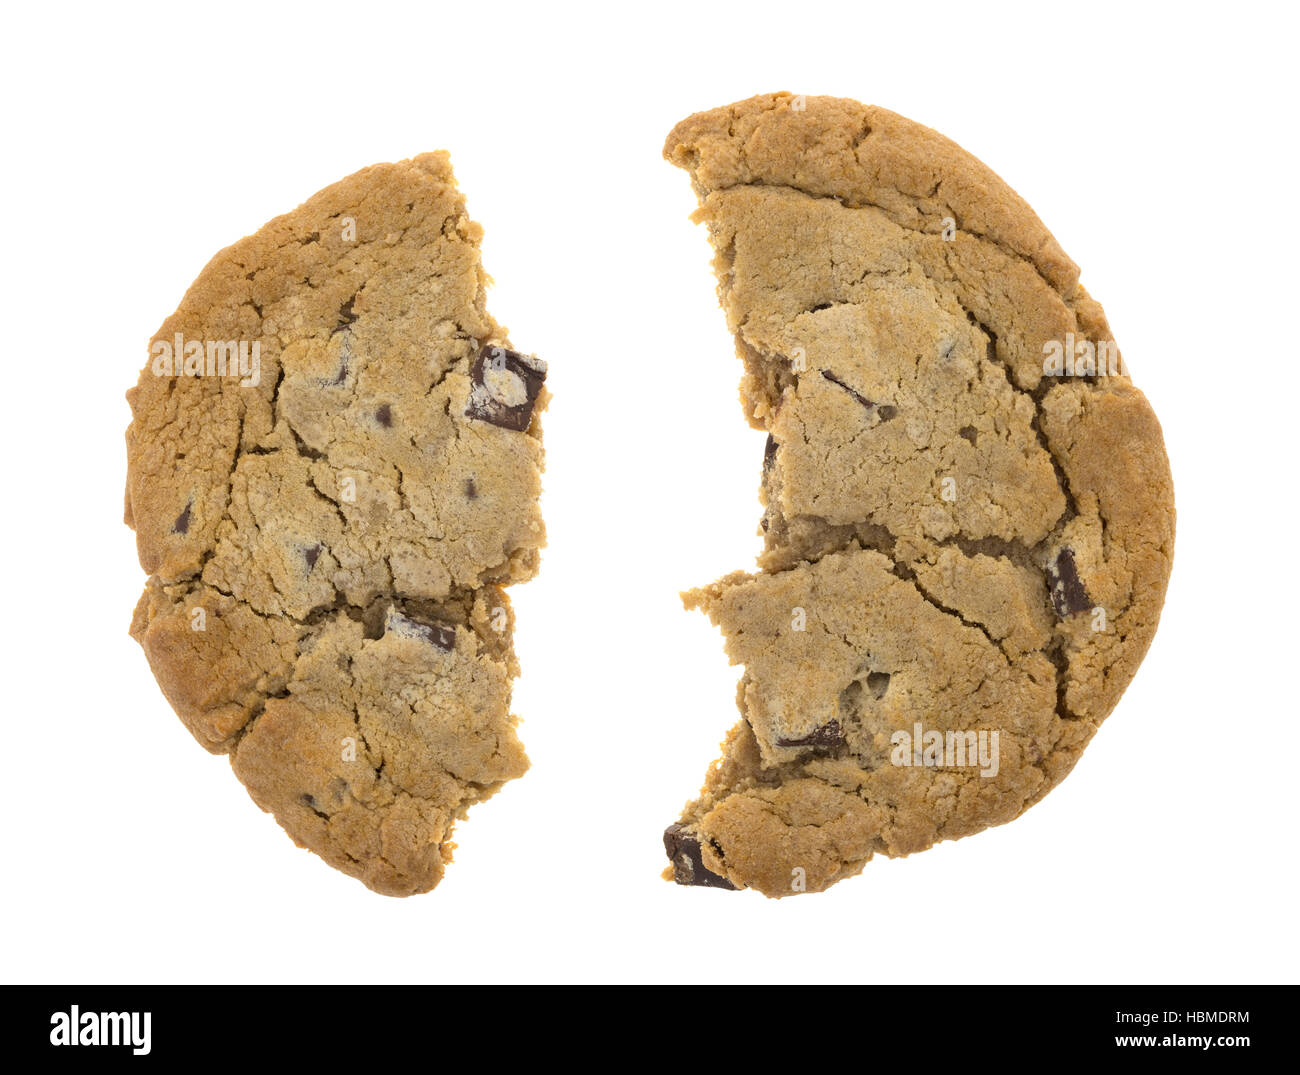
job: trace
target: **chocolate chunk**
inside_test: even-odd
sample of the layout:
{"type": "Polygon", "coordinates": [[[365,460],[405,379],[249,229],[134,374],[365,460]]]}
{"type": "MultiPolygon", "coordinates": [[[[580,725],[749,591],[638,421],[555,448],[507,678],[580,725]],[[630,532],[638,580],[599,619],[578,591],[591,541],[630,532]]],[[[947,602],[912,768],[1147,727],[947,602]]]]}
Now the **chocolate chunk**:
{"type": "Polygon", "coordinates": [[[674,879],[680,885],[712,887],[734,890],[735,886],[725,878],[708,870],[703,863],[700,843],[697,835],[691,832],[682,823],[675,823],[664,830],[663,839],[666,853],[673,865],[674,879]]]}
{"type": "Polygon", "coordinates": [[[784,747],[836,748],[845,744],[845,738],[837,720],[831,720],[826,724],[816,728],[808,735],[798,739],[779,739],[775,741],[777,746],[784,747]]]}
{"type": "Polygon", "coordinates": [[[402,635],[421,638],[443,652],[451,652],[455,649],[456,633],[455,628],[449,625],[436,623],[426,623],[416,620],[392,610],[388,616],[385,631],[391,629],[402,635]]]}
{"type": "Polygon", "coordinates": [[[172,528],[173,533],[184,535],[188,533],[191,520],[192,504],[191,500],[175,521],[172,528]]]}
{"type": "Polygon", "coordinates": [[[489,345],[481,349],[471,368],[471,390],[465,413],[466,417],[492,424],[504,429],[521,432],[529,428],[535,403],[545,379],[546,365],[543,361],[502,347],[489,345]]]}
{"type": "Polygon", "coordinates": [[[1059,551],[1054,561],[1049,563],[1047,572],[1052,602],[1059,618],[1064,618],[1092,608],[1092,601],[1083,585],[1078,573],[1072,549],[1065,547],[1059,551]]]}
{"type": "Polygon", "coordinates": [[[440,624],[427,624],[417,623],[416,625],[419,630],[430,643],[444,652],[452,652],[455,647],[456,633],[454,627],[440,624]]]}
{"type": "Polygon", "coordinates": [[[769,470],[775,461],[777,452],[778,445],[773,436],[768,434],[765,444],[763,463],[763,467],[764,471],[769,470]]]}
{"type": "Polygon", "coordinates": [[[391,406],[388,404],[383,404],[375,411],[375,418],[379,425],[385,428],[391,428],[392,422],[391,406]]]}
{"type": "Polygon", "coordinates": [[[313,569],[323,548],[319,543],[313,546],[304,550],[304,557],[309,571],[313,569]]]}
{"type": "Polygon", "coordinates": [[[464,483],[464,492],[468,500],[475,500],[478,498],[478,492],[474,478],[467,478],[464,483]]]}

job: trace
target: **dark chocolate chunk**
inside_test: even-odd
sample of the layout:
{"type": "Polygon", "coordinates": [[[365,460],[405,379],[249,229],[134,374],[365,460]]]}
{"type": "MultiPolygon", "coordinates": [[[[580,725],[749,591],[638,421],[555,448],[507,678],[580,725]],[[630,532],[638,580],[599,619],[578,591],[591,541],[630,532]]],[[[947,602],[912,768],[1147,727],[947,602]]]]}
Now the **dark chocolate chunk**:
{"type": "Polygon", "coordinates": [[[832,748],[841,746],[846,742],[843,733],[837,720],[831,720],[826,724],[816,728],[808,735],[798,739],[776,739],[776,745],[783,747],[799,747],[832,748]]]}
{"type": "Polygon", "coordinates": [[[1064,618],[1091,608],[1092,602],[1079,576],[1072,549],[1065,547],[1058,552],[1055,560],[1048,564],[1047,575],[1050,587],[1051,599],[1058,617],[1064,618]]]}
{"type": "Polygon", "coordinates": [[[304,550],[304,556],[309,571],[313,569],[323,548],[319,543],[313,546],[304,550]]]}
{"type": "Polygon", "coordinates": [[[540,360],[502,347],[489,345],[481,349],[471,368],[471,390],[465,412],[465,417],[486,422],[511,431],[524,431],[530,426],[535,403],[545,379],[547,365],[540,360]]]}
{"type": "Polygon", "coordinates": [[[456,633],[454,627],[440,624],[429,624],[417,623],[416,625],[419,630],[431,644],[444,652],[452,652],[455,647],[456,633]]]}
{"type": "Polygon", "coordinates": [[[778,444],[772,435],[768,434],[765,444],[763,463],[763,468],[765,471],[770,469],[776,459],[778,444]]]}
{"type": "Polygon", "coordinates": [[[682,823],[675,823],[664,830],[663,839],[666,853],[673,865],[674,880],[680,885],[712,887],[734,890],[735,886],[725,878],[708,870],[703,863],[700,843],[697,835],[691,832],[682,823]]]}
{"type": "Polygon", "coordinates": [[[476,500],[478,496],[478,492],[474,478],[467,478],[464,483],[464,489],[467,499],[472,500],[476,500]]]}
{"type": "Polygon", "coordinates": [[[178,534],[183,535],[187,534],[191,522],[192,504],[191,500],[175,521],[172,528],[172,532],[178,534]]]}
{"type": "Polygon", "coordinates": [[[444,652],[451,652],[455,649],[456,633],[455,628],[445,624],[420,622],[395,611],[390,614],[389,625],[397,628],[400,633],[418,636],[444,652]]]}
{"type": "Polygon", "coordinates": [[[392,424],[392,419],[391,406],[388,404],[383,404],[375,411],[375,418],[379,425],[385,428],[391,428],[392,424]]]}

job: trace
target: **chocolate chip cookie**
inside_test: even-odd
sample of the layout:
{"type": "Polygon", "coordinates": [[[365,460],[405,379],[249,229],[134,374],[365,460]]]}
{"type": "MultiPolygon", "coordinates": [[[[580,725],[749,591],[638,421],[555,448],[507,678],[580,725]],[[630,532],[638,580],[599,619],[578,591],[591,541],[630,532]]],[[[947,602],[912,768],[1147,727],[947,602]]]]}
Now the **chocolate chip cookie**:
{"type": "Polygon", "coordinates": [[[698,796],[665,834],[670,877],[683,884],[756,889],[769,896],[817,891],[860,871],[875,853],[902,856],[1012,820],[1064,778],[1132,678],[1155,633],[1170,571],[1175,530],[1172,486],[1159,423],[1126,371],[1101,307],[1078,282],[1079,271],[1030,208],[990,169],[947,139],[898,115],[849,100],[776,94],[691,116],[669,135],[664,156],[690,173],[713,244],[720,299],[745,369],[740,392],[747,420],[768,434],[761,481],[763,550],[756,573],[739,572],[684,596],[722,628],[731,662],[745,666],[737,698],[742,714],[698,796]]]}
{"type": "Polygon", "coordinates": [[[214,256],[158,331],[130,402],[126,512],[148,580],[131,626],[167,699],[195,738],[209,751],[226,754],[255,801],[274,816],[295,841],[382,894],[404,895],[432,889],[450,858],[452,823],[528,768],[509,703],[516,664],[506,586],[533,576],[545,535],[539,510],[545,363],[516,351],[486,309],[479,226],[468,217],[445,152],[358,171],[214,256]]]}

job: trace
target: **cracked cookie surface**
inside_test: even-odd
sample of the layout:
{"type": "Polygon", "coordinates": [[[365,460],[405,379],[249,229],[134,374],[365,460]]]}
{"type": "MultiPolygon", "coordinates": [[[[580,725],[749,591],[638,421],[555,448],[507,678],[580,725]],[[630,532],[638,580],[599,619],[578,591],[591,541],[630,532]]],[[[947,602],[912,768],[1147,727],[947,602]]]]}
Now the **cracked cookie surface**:
{"type": "Polygon", "coordinates": [[[539,509],[545,364],[510,350],[505,332],[486,311],[479,226],[469,219],[445,152],[362,169],[214,256],[154,338],[150,361],[131,391],[126,512],[148,580],[131,626],[166,697],[196,739],[211,752],[226,754],[251,795],[299,843],[380,893],[403,896],[433,888],[450,857],[452,824],[528,767],[510,710],[513,618],[503,587],[532,577],[545,536],[539,509]]]}
{"type": "Polygon", "coordinates": [[[1131,679],[1155,632],[1172,562],[1174,519],[1172,484],[1158,421],[1122,368],[1102,309],[1078,283],[1078,270],[1029,207],[988,168],[939,134],[885,110],[842,99],[775,94],[691,116],[669,134],[664,156],[690,172],[714,250],[719,296],[744,366],[740,397],[750,424],[768,433],[761,483],[763,550],[756,573],[737,573],[684,596],[722,628],[730,661],[745,666],[737,698],[743,718],[730,733],[699,794],[665,835],[669,877],[681,883],[757,889],[770,896],[820,890],[859,871],[874,854],[904,855],[1014,819],[1063,778],[1131,679]],[[1048,362],[1068,349],[1070,364],[1048,362]]]}

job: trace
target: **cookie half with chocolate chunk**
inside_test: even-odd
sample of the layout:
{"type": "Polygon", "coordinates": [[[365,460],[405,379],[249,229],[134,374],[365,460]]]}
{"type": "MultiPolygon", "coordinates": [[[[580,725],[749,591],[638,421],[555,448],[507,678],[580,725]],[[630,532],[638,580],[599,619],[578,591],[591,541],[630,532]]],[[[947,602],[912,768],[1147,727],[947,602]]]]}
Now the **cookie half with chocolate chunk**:
{"type": "Polygon", "coordinates": [[[1014,819],[1062,780],[1130,682],[1154,635],[1170,572],[1174,534],[1173,490],[1159,423],[1123,365],[1101,306],[1079,285],[1079,271],[1031,209],[990,169],[941,135],[890,112],[843,99],[774,94],[691,116],[671,132],[664,155],[690,173],[714,250],[719,295],[744,368],[740,397],[749,424],[767,433],[761,480],[763,550],[755,572],[739,572],[684,596],[721,627],[731,661],[744,667],[738,698],[741,714],[701,792],[667,831],[668,876],[681,884],[757,889],[770,897],[820,890],[859,871],[876,853],[899,857],[1014,819]]]}
{"type": "Polygon", "coordinates": [[[532,578],[545,537],[538,501],[543,458],[538,417],[546,402],[544,362],[516,351],[486,309],[479,226],[469,219],[445,152],[373,166],[335,184],[214,257],[152,339],[149,359],[130,398],[126,512],[148,580],[131,627],[175,712],[206,750],[226,754],[255,801],[275,817],[295,841],[382,894],[403,895],[429,890],[442,878],[454,822],[528,768],[509,703],[516,664],[506,586],[532,578]]]}

